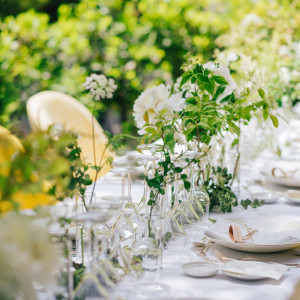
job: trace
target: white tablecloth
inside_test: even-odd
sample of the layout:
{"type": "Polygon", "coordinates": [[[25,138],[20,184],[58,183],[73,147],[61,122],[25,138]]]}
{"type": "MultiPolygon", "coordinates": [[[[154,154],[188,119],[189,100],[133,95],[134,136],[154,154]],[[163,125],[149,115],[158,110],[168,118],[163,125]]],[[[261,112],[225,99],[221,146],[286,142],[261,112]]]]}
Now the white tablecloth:
{"type": "MultiPolygon", "coordinates": [[[[164,252],[163,261],[163,266],[160,276],[160,282],[168,285],[170,289],[167,293],[158,298],[163,299],[213,299],[218,300],[225,299],[232,300],[253,299],[257,300],[261,299],[266,300],[286,300],[290,298],[296,284],[300,278],[300,268],[291,268],[283,278],[278,281],[269,279],[265,279],[257,281],[243,281],[231,278],[218,271],[216,276],[208,278],[195,278],[187,277],[183,272],[181,268],[182,263],[201,260],[190,250],[190,244],[185,245],[186,237],[180,237],[169,242],[164,252]]],[[[255,209],[249,208],[246,210],[242,207],[235,207],[233,213],[219,214],[211,214],[210,217],[218,219],[232,217],[273,217],[285,215],[286,216],[300,216],[300,206],[289,204],[282,198],[278,204],[266,205],[255,209]]],[[[278,253],[268,254],[259,254],[245,253],[228,249],[221,246],[213,245],[219,250],[227,256],[234,258],[251,257],[255,256],[280,262],[287,262],[300,263],[300,257],[293,255],[290,250],[278,253]]],[[[104,180],[99,180],[96,186],[96,193],[100,195],[109,194],[121,195],[121,185],[117,183],[109,183],[104,180]]],[[[118,287],[120,290],[126,286],[133,286],[132,291],[128,299],[158,299],[156,296],[136,291],[131,281],[122,281],[118,287]]],[[[140,199],[143,191],[143,186],[141,182],[132,186],[133,196],[135,200],[140,199]]],[[[155,281],[155,273],[146,272],[145,276],[138,281],[142,282],[155,281]]]]}

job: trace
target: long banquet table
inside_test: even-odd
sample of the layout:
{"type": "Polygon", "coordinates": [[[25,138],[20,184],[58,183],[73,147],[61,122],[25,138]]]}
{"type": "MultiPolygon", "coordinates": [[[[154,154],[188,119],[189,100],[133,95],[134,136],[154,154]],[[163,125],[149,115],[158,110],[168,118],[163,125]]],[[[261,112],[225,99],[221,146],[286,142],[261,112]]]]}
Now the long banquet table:
{"type": "MultiPolygon", "coordinates": [[[[169,285],[170,289],[167,293],[161,295],[159,299],[214,299],[239,300],[243,299],[286,300],[290,298],[298,281],[300,280],[300,268],[292,268],[278,281],[271,279],[265,279],[253,281],[244,281],[232,278],[220,272],[213,277],[203,278],[194,278],[186,276],[182,270],[181,265],[188,262],[201,260],[190,248],[191,244],[186,243],[186,238],[182,236],[168,242],[163,255],[163,265],[160,275],[159,282],[169,285]]],[[[264,217],[289,216],[300,217],[300,206],[290,204],[281,198],[277,204],[272,204],[253,209],[249,208],[246,210],[241,206],[234,208],[233,213],[217,214],[210,214],[210,218],[221,219],[239,217],[264,217]]],[[[213,246],[227,256],[233,258],[253,257],[253,256],[279,262],[300,263],[299,256],[295,256],[291,250],[276,253],[264,254],[245,253],[233,250],[214,244],[213,246]]],[[[122,185],[105,180],[98,180],[96,187],[96,192],[98,195],[111,194],[120,195],[122,185]]],[[[132,288],[130,295],[126,294],[126,299],[158,299],[156,296],[141,292],[132,288]]],[[[143,186],[141,182],[132,184],[133,199],[140,199],[143,191],[143,186]]],[[[156,273],[146,272],[143,278],[139,279],[140,282],[145,282],[154,281],[156,273]]],[[[132,286],[132,279],[119,283],[117,287],[117,291],[132,286]]],[[[210,249],[207,255],[212,255],[210,249]]]]}

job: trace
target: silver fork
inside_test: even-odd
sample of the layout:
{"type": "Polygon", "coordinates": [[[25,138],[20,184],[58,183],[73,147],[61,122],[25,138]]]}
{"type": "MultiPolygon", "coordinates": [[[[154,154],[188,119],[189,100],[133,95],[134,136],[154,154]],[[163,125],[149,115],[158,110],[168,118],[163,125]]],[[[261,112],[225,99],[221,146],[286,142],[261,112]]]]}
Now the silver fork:
{"type": "Polygon", "coordinates": [[[291,263],[277,262],[269,260],[261,259],[262,258],[247,257],[240,259],[234,259],[227,257],[222,253],[215,249],[213,250],[215,256],[218,260],[223,262],[230,261],[238,260],[243,261],[260,261],[268,263],[276,263],[284,265],[291,267],[298,268],[300,268],[300,264],[295,263],[291,263]]]}

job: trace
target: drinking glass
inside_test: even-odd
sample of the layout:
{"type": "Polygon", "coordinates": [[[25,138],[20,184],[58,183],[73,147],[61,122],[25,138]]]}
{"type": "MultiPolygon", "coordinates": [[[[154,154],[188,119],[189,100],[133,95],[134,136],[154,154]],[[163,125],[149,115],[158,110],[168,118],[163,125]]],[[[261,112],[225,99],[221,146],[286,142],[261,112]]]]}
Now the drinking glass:
{"type": "Polygon", "coordinates": [[[112,172],[112,173],[120,175],[122,178],[122,196],[125,196],[125,184],[126,176],[127,176],[129,171],[128,170],[127,168],[126,168],[115,167],[111,169],[110,172],[112,172]]]}
{"type": "Polygon", "coordinates": [[[154,296],[162,296],[165,292],[169,290],[168,286],[159,282],[160,276],[160,272],[162,265],[162,258],[164,243],[164,228],[165,218],[160,215],[152,215],[151,218],[147,218],[147,235],[144,237],[136,241],[134,246],[135,250],[135,253],[142,257],[142,265],[145,271],[157,273],[153,282],[140,282],[134,285],[134,289],[148,293],[154,296]]]}
{"type": "Polygon", "coordinates": [[[82,259],[85,266],[85,270],[80,282],[77,286],[74,293],[76,299],[84,299],[88,297],[102,297],[106,299],[110,299],[109,295],[106,289],[103,284],[99,281],[97,276],[92,268],[92,260],[93,256],[92,249],[93,239],[94,237],[93,226],[99,222],[99,216],[96,212],[88,211],[88,212],[77,215],[73,220],[76,224],[82,226],[82,233],[84,232],[84,236],[82,235],[82,259]]]}

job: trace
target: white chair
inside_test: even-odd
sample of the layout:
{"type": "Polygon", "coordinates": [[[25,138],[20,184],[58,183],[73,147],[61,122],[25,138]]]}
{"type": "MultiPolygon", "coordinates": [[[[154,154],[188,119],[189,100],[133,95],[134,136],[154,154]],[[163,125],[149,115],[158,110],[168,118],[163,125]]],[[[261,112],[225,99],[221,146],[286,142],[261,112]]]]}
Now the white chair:
{"type": "MultiPolygon", "coordinates": [[[[78,137],[78,145],[82,150],[82,158],[85,163],[91,165],[99,165],[103,153],[104,151],[101,166],[108,156],[115,158],[116,154],[108,149],[104,150],[108,140],[101,126],[84,105],[75,99],[63,93],[52,91],[43,91],[32,96],[27,103],[27,111],[28,117],[32,130],[36,131],[40,130],[44,131],[48,129],[50,125],[58,125],[62,127],[62,129],[76,133],[78,137]],[[92,119],[94,119],[94,131],[95,153],[94,152],[92,119]]],[[[106,164],[100,171],[99,176],[102,176],[110,170],[110,164],[106,164]]],[[[95,174],[94,170],[89,169],[89,174],[94,181],[95,174]]]]}

